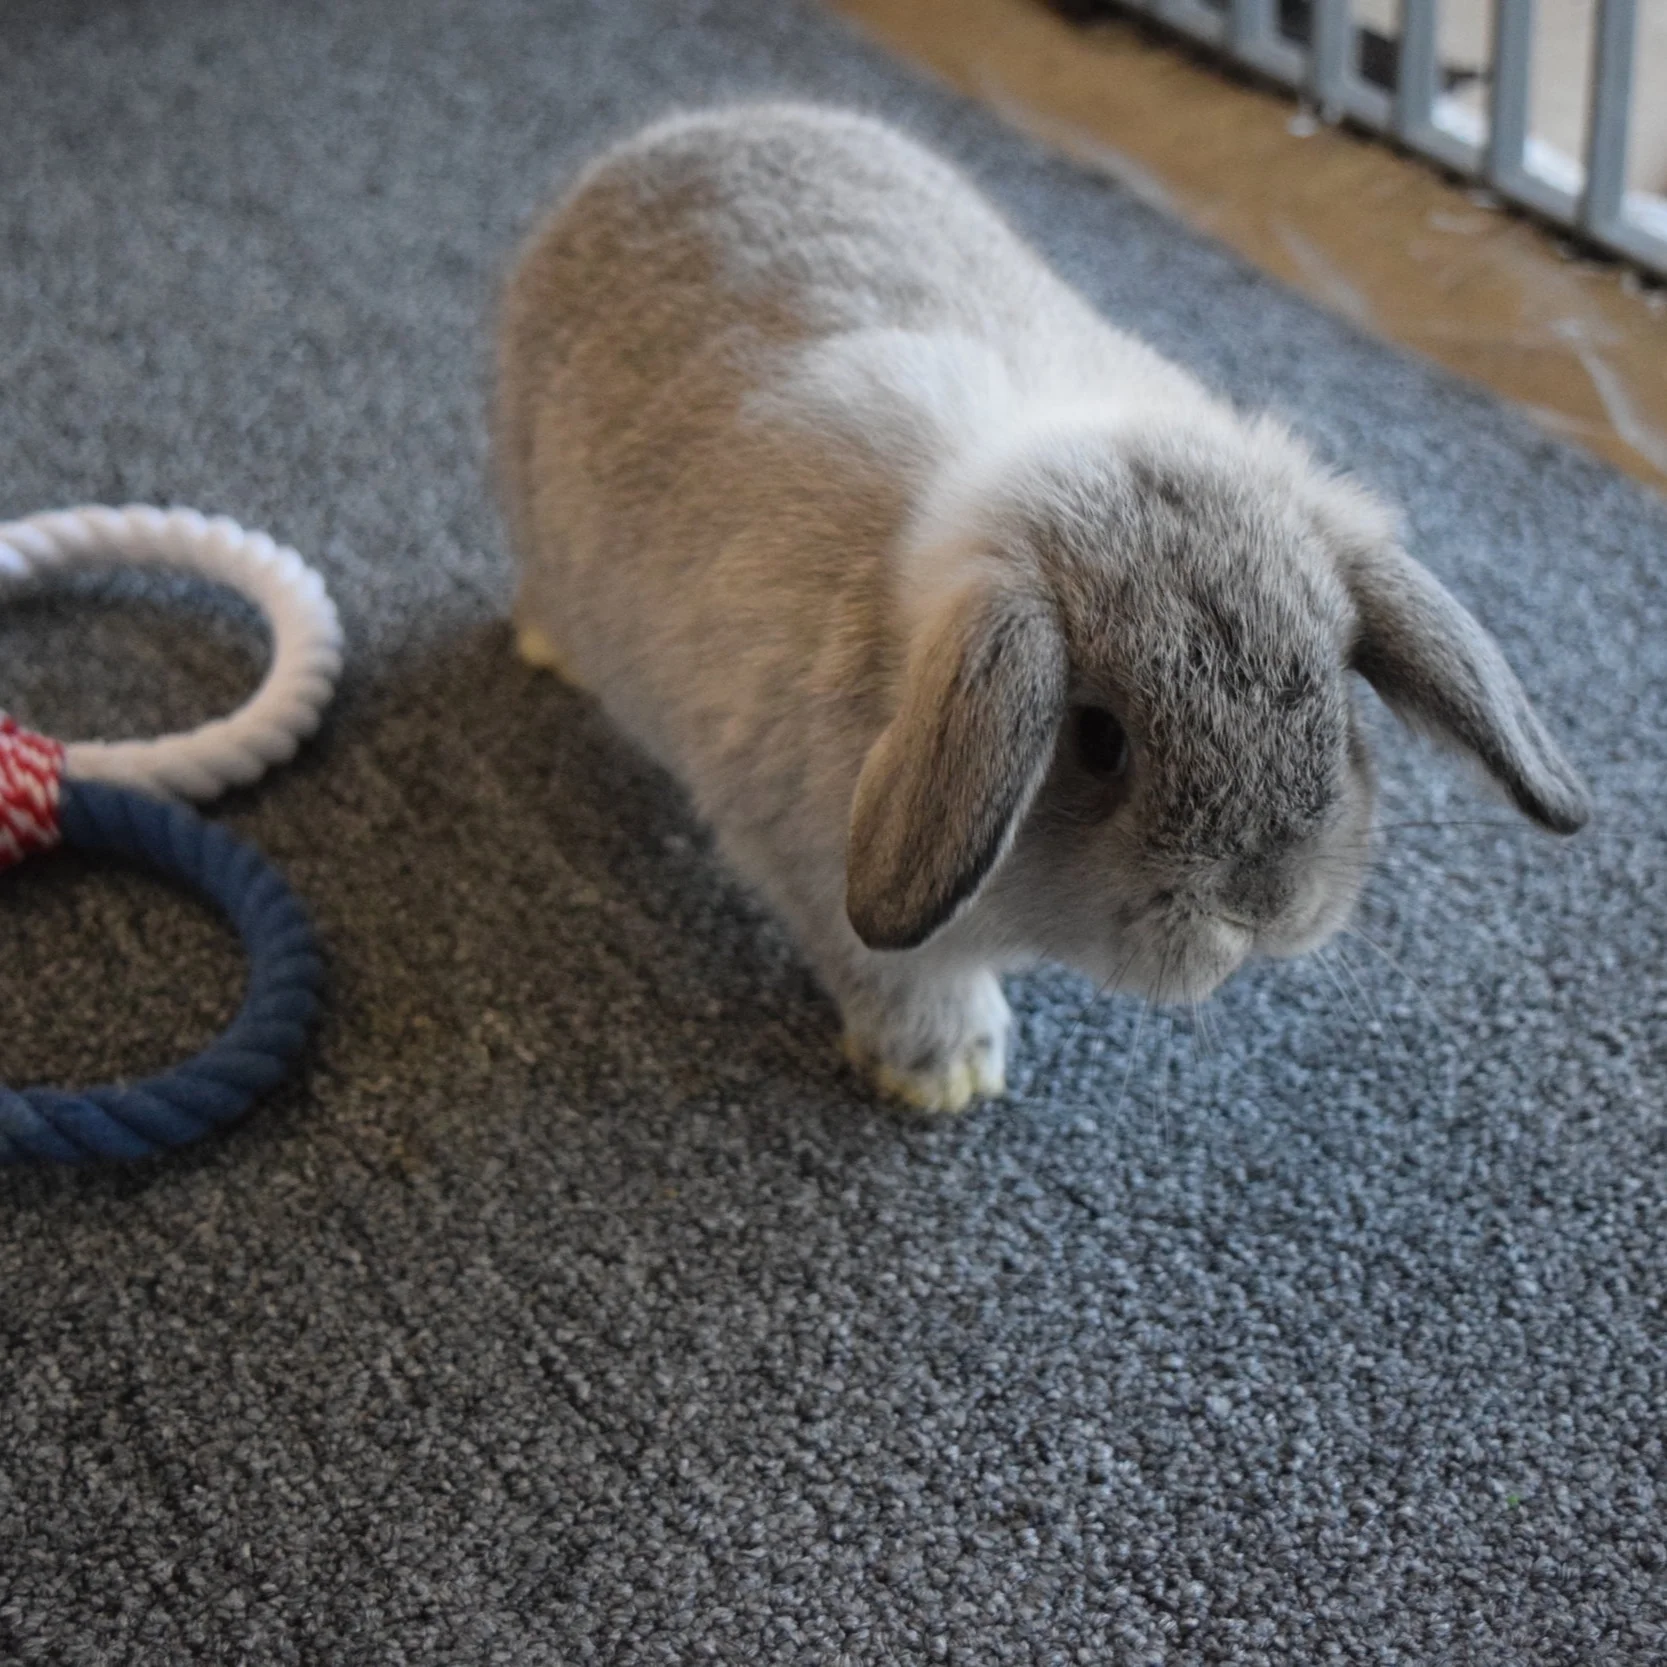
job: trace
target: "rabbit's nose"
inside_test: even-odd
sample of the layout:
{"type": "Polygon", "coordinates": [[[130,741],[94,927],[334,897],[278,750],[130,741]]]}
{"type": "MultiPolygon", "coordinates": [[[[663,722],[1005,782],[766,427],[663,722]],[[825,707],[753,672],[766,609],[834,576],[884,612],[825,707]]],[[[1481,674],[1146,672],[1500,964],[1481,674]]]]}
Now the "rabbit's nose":
{"type": "Polygon", "coordinates": [[[1255,929],[1280,916],[1291,904],[1297,889],[1289,864],[1270,854],[1237,860],[1220,878],[1215,911],[1219,918],[1255,929]]]}

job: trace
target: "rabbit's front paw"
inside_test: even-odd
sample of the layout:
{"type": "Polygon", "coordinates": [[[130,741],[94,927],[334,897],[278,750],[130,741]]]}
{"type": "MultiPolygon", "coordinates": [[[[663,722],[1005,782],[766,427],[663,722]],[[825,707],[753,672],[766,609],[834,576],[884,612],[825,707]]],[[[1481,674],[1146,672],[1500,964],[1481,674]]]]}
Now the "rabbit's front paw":
{"type": "Polygon", "coordinates": [[[556,646],[538,625],[522,624],[516,628],[515,643],[517,652],[522,661],[535,669],[548,671],[577,690],[583,687],[556,646]]]}
{"type": "Polygon", "coordinates": [[[879,1017],[879,1023],[865,1023],[849,1014],[843,1045],[847,1057],[887,1095],[930,1113],[957,1113],[975,1098],[997,1097],[1005,1091],[1005,1061],[1010,1012],[994,976],[982,972],[954,991],[913,992],[913,998],[879,1017]]]}
{"type": "Polygon", "coordinates": [[[865,1068],[881,1092],[923,1111],[949,1115],[964,1110],[974,1098],[995,1097],[1005,1092],[1005,1079],[1000,1048],[987,1040],[969,1046],[965,1052],[936,1067],[918,1070],[901,1067],[865,1055],[848,1034],[845,1051],[860,1067],[865,1068]]]}

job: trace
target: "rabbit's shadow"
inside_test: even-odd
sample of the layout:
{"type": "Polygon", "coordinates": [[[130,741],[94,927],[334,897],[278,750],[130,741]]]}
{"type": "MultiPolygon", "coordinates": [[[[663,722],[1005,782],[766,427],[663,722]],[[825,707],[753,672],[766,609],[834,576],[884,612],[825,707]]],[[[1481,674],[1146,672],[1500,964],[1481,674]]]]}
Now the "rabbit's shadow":
{"type": "MultiPolygon", "coordinates": [[[[426,991],[407,986],[407,999],[422,1002],[443,987],[457,994],[451,1022],[432,1027],[401,1060],[421,1059],[442,1076],[444,1051],[489,1008],[506,1044],[559,1069],[567,1057],[587,1054],[591,1088],[606,1057],[616,1084],[647,1083],[688,1101],[768,1098],[865,1114],[882,1105],[838,1054],[838,1012],[776,917],[734,876],[679,785],[622,734],[594,698],[517,659],[507,623],[493,618],[408,645],[333,730],[341,746],[368,752],[407,802],[440,813],[411,823],[396,839],[364,845],[360,890],[417,905],[409,859],[415,849],[451,848],[457,879],[420,898],[423,911],[446,917],[450,963],[428,968],[426,991]]],[[[1010,990],[1021,1029],[1013,1083],[1019,1097],[1050,1093],[1055,1075],[1106,1073],[1102,1055],[1116,1055],[1116,1096],[1142,1094],[1122,1060],[1143,1059],[1140,1004],[1097,995],[1092,985],[1052,970],[1026,975],[1010,990]]],[[[1333,999],[1331,970],[1306,964],[1260,968],[1221,999],[1199,1050],[1187,1044],[1177,1056],[1178,1082],[1223,1076],[1229,1055],[1214,1061],[1212,1032],[1262,1031],[1269,1000],[1288,1016],[1285,1045],[1322,1054],[1369,1020],[1349,989],[1333,999]]],[[[355,762],[323,747],[305,767],[318,783],[354,778],[355,762]]]]}
{"type": "MultiPolygon", "coordinates": [[[[364,842],[357,893],[379,891],[444,928],[427,935],[450,946],[452,963],[431,973],[458,992],[457,1023],[470,1025],[467,989],[479,985],[509,1048],[558,1063],[565,1041],[616,1049],[623,1066],[648,1053],[679,1095],[702,1099],[766,1079],[823,1079],[824,1089],[853,1092],[835,1045],[838,1015],[769,910],[733,876],[678,784],[627,740],[592,697],[517,659],[506,623],[492,619],[408,647],[345,711],[305,770],[312,790],[351,775],[363,750],[412,812],[395,838],[364,842]],[[412,859],[417,852],[442,853],[453,882],[428,891],[412,859]]],[[[444,1048],[443,1025],[429,1046],[444,1048]]]]}
{"type": "MultiPolygon", "coordinates": [[[[122,1198],[288,1141],[330,1138],[318,1121],[327,1103],[344,1142],[433,1150],[450,1139],[459,1095],[475,1086],[466,1114],[487,1142],[530,1092],[613,1128],[607,1107],[702,1103],[750,1109],[792,1103],[861,1111],[874,1101],[838,1055],[836,1010],[770,913],[733,878],[678,785],[616,730],[593,699],[518,661],[504,621],[478,619],[412,640],[383,660],[355,655],[321,729],[269,779],[222,796],[206,813],[253,841],[287,876],[317,924],[328,967],[325,1013],[309,1061],[232,1134],[133,1168],[82,1172],[75,1185],[122,1198]],[[503,1078],[469,1073],[459,1052],[488,1048],[507,1066],[503,1078]]],[[[178,1033],[182,1011],[205,1042],[236,1009],[240,958],[233,937],[202,903],[149,881],[65,858],[17,876],[7,892],[44,971],[40,1008],[71,982],[69,961],[114,936],[127,943],[147,1000],[99,1008],[99,1022],[72,1051],[63,1040],[89,1018],[83,995],[13,1063],[28,1081],[99,1081],[167,1066],[152,1030],[178,1033]]],[[[245,672],[233,647],[204,673],[191,666],[173,698],[208,706],[245,672]]],[[[142,646],[154,609],[111,618],[115,642],[142,646]]],[[[19,1175],[8,1196],[45,1202],[62,1189],[19,1175]]],[[[98,716],[70,687],[64,709],[72,725],[98,716]]]]}

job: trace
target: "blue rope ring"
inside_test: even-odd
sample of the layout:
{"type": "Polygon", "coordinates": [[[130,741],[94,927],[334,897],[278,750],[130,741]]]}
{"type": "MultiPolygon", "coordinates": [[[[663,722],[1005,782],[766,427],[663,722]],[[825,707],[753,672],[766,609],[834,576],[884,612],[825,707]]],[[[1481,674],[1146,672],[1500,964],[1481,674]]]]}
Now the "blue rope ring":
{"type": "Polygon", "coordinates": [[[305,1046],[319,1007],[323,968],[311,925],[288,885],[254,848],[183,806],[92,781],[63,781],[57,814],[65,847],[133,859],[207,896],[232,920],[250,958],[250,976],[241,1009],[218,1039],[175,1070],[128,1085],[110,1085],[74,1092],[38,1087],[15,1091],[0,1083],[0,1164],[43,1160],[76,1165],[94,1159],[134,1160],[186,1144],[243,1116],[256,1098],[280,1082],[305,1046]]]}

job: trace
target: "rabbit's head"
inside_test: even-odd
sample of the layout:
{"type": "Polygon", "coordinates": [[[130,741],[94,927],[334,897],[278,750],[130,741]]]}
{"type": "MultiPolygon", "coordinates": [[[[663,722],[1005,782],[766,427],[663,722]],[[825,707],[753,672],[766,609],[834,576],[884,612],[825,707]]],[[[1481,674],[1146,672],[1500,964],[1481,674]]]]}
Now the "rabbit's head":
{"type": "Polygon", "coordinates": [[[1076,416],[1041,424],[963,462],[940,481],[906,543],[900,575],[907,639],[895,715],[867,755],[854,796],[847,857],[847,915],[871,949],[914,948],[952,925],[987,948],[1062,959],[1112,986],[1164,1000],[1199,1000],[1253,954],[1291,955],[1319,945],[1346,920],[1367,867],[1374,780],[1350,685],[1357,672],[1404,718],[1471,753],[1530,818],[1559,833],[1575,831],[1589,814],[1585,794],[1490,637],[1427,571],[1397,547],[1392,518],[1366,494],[1322,472],[1276,424],[1222,421],[1137,433],[1115,419],[1076,416]]]}

